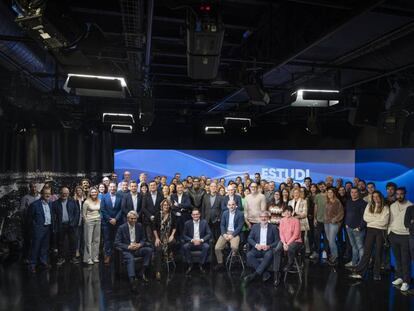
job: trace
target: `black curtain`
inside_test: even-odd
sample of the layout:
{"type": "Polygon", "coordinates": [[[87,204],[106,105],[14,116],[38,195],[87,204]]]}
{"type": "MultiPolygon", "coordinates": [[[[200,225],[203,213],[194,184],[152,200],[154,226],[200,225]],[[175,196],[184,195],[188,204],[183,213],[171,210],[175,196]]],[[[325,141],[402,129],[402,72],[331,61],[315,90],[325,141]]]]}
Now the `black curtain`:
{"type": "Polygon", "coordinates": [[[96,175],[112,171],[113,165],[113,155],[111,134],[105,131],[91,134],[86,134],[82,131],[68,130],[52,130],[30,129],[22,134],[18,134],[12,131],[2,130],[0,137],[0,172],[5,173],[49,172],[92,175],[96,175]]]}

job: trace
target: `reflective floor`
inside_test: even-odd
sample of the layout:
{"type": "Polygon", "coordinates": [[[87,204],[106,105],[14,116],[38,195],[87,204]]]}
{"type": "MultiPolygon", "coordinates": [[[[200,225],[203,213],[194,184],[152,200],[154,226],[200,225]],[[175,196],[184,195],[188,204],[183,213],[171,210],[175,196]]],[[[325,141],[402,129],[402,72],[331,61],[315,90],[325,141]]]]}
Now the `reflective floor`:
{"type": "Polygon", "coordinates": [[[85,267],[68,264],[32,275],[24,270],[20,263],[0,263],[0,310],[16,311],[21,310],[169,310],[315,310],[396,310],[401,311],[414,310],[414,296],[402,293],[390,285],[391,274],[384,275],[381,282],[366,281],[358,283],[347,278],[348,273],[342,269],[335,270],[331,268],[306,262],[306,268],[303,283],[300,284],[296,275],[289,275],[287,281],[275,289],[271,282],[264,284],[259,280],[246,287],[240,280],[240,271],[236,271],[230,276],[225,273],[210,273],[203,277],[196,273],[190,278],[184,276],[183,270],[180,266],[169,281],[158,282],[151,280],[149,284],[140,285],[138,294],[132,294],[129,289],[129,284],[125,277],[118,278],[113,275],[112,269],[101,266],[85,267]]]}

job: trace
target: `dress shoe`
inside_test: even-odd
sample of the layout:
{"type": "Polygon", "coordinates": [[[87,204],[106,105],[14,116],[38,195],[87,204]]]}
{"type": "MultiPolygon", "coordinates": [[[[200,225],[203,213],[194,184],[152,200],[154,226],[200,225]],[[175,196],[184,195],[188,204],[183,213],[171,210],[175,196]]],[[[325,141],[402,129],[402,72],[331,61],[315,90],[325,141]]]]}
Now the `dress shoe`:
{"type": "Polygon", "coordinates": [[[357,273],[351,273],[353,274],[349,275],[350,278],[357,279],[362,279],[363,278],[361,274],[357,273]]]}
{"type": "Polygon", "coordinates": [[[214,269],[215,272],[223,271],[224,269],[224,265],[223,264],[219,264],[215,266],[214,269]]]}
{"type": "Polygon", "coordinates": [[[199,269],[201,274],[205,274],[206,272],[206,271],[203,266],[203,265],[200,264],[199,269]]]}
{"type": "Polygon", "coordinates": [[[159,281],[161,280],[161,273],[160,272],[156,272],[156,280],[159,281]]]}
{"type": "Polygon", "coordinates": [[[276,273],[274,279],[275,277],[274,282],[274,286],[277,287],[280,285],[280,281],[281,282],[279,273],[276,273]]]}
{"type": "Polygon", "coordinates": [[[138,287],[138,280],[136,278],[132,278],[130,281],[131,289],[131,291],[136,292],[138,287]]]}
{"type": "Polygon", "coordinates": [[[245,282],[248,283],[252,282],[257,276],[257,273],[255,272],[253,273],[252,273],[246,276],[244,279],[245,282]]]}
{"type": "Polygon", "coordinates": [[[42,270],[48,270],[52,267],[50,265],[46,263],[42,263],[40,266],[42,270]]]}
{"type": "Polygon", "coordinates": [[[192,265],[189,265],[185,273],[186,276],[190,275],[192,270],[192,265]]]}
{"type": "Polygon", "coordinates": [[[271,274],[267,271],[265,271],[262,276],[262,280],[263,282],[267,282],[271,277],[271,274]]]}
{"type": "Polygon", "coordinates": [[[105,265],[109,265],[110,263],[110,258],[112,257],[108,256],[105,255],[104,258],[104,263],[105,265]]]}
{"type": "Polygon", "coordinates": [[[144,272],[141,277],[143,282],[148,283],[149,281],[144,272]]]}

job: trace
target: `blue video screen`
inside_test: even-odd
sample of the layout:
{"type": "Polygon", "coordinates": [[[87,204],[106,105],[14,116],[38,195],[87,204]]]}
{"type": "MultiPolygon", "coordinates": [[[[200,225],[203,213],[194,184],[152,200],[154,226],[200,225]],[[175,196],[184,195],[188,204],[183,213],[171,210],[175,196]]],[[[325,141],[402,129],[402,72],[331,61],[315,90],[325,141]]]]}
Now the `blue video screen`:
{"type": "Polygon", "coordinates": [[[228,181],[242,175],[247,172],[252,176],[257,172],[261,173],[263,179],[276,181],[278,183],[285,181],[287,177],[291,177],[297,182],[302,183],[305,177],[310,176],[315,183],[329,175],[335,178],[342,177],[344,181],[351,180],[356,176],[367,181],[375,182],[377,189],[385,193],[385,186],[387,182],[392,181],[407,188],[407,197],[414,202],[414,148],[399,148],[401,149],[315,150],[181,150],[159,149],[118,149],[114,151],[114,170],[120,177],[126,169],[131,172],[133,178],[138,179],[140,172],[146,172],[150,180],[156,176],[167,176],[169,182],[176,172],[180,172],[182,177],[203,175],[213,178],[224,178],[228,181]]]}
{"type": "Polygon", "coordinates": [[[170,181],[176,172],[180,172],[182,177],[203,175],[213,178],[224,178],[228,181],[242,175],[246,172],[253,176],[257,172],[261,173],[263,179],[276,181],[278,183],[285,181],[287,177],[292,177],[296,182],[303,183],[305,177],[310,177],[316,182],[324,179],[328,174],[335,178],[340,177],[349,180],[353,178],[355,170],[355,150],[221,150],[181,150],[125,149],[123,150],[115,150],[114,159],[115,171],[120,177],[125,170],[129,170],[134,178],[138,178],[140,172],[147,172],[149,180],[157,176],[166,176],[170,181]]]}

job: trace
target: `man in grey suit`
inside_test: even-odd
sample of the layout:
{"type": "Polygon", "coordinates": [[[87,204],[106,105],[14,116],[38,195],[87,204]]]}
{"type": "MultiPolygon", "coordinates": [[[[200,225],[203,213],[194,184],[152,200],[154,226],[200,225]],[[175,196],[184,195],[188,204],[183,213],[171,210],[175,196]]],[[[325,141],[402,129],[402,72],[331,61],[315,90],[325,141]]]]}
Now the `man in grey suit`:
{"type": "Polygon", "coordinates": [[[220,235],[220,230],[221,208],[223,197],[217,193],[217,184],[213,182],[209,185],[210,193],[204,195],[202,203],[201,214],[203,219],[207,221],[211,229],[214,241],[216,241],[220,235]]]}

